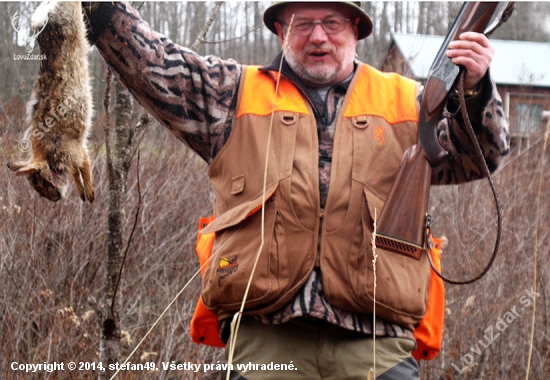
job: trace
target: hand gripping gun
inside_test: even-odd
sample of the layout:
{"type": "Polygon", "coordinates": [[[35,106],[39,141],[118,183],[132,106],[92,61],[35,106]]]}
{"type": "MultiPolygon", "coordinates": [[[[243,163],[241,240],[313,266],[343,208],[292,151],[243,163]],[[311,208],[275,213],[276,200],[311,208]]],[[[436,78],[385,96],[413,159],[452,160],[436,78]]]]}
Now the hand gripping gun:
{"type": "Polygon", "coordinates": [[[443,43],[429,71],[427,81],[425,85],[421,106],[419,126],[420,130],[420,141],[432,166],[436,166],[444,161],[449,153],[440,146],[437,137],[437,125],[444,107],[451,92],[456,86],[457,79],[462,69],[456,65],[446,55],[449,45],[453,41],[458,40],[461,34],[468,31],[483,33],[487,36],[491,35],[495,29],[508,19],[514,8],[515,3],[511,2],[506,3],[492,2],[465,2],[462,7],[443,43]],[[489,21],[494,18],[493,22],[488,27],[489,21]]]}
{"type": "Polygon", "coordinates": [[[398,174],[387,199],[377,224],[376,239],[377,246],[420,260],[423,252],[427,247],[427,234],[429,230],[429,217],[427,213],[431,178],[431,167],[441,164],[449,155],[441,146],[437,138],[437,126],[446,103],[455,86],[461,70],[446,54],[450,42],[459,38],[461,33],[468,31],[481,32],[489,35],[510,16],[514,8],[514,3],[482,2],[466,2],[462,7],[443,43],[430,69],[422,97],[419,119],[419,144],[414,145],[406,151],[398,174]]]}

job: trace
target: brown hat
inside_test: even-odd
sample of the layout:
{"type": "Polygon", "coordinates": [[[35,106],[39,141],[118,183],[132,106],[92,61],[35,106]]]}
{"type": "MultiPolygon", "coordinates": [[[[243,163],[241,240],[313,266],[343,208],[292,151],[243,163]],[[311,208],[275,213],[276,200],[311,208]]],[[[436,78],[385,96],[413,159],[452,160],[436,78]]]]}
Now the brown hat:
{"type": "MultiPolygon", "coordinates": [[[[358,39],[360,40],[371,34],[373,27],[372,21],[370,17],[361,7],[361,2],[340,2],[338,3],[349,8],[359,17],[358,30],[358,39]]],[[[289,4],[289,2],[276,2],[269,6],[264,13],[263,20],[268,29],[275,34],[277,34],[275,26],[275,22],[280,21],[277,17],[285,5],[289,4]]]]}

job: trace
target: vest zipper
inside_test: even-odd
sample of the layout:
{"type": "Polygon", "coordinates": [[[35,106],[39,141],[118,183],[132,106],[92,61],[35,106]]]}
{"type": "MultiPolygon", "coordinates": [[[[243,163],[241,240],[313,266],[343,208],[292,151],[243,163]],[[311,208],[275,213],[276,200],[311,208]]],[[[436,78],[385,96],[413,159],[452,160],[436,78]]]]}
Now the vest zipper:
{"type": "Polygon", "coordinates": [[[324,208],[320,208],[319,217],[319,230],[317,243],[317,247],[315,263],[315,267],[320,267],[320,261],[321,241],[322,231],[323,219],[325,215],[325,210],[324,208]]]}

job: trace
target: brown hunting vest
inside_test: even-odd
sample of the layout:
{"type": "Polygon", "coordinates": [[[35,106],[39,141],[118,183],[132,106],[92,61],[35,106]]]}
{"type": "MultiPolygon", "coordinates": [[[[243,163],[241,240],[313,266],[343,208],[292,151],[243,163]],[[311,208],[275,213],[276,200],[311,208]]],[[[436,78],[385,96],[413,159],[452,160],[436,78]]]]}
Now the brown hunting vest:
{"type": "MultiPolygon", "coordinates": [[[[319,153],[316,121],[312,110],[295,85],[282,76],[274,104],[276,73],[259,70],[255,67],[246,67],[242,75],[237,113],[229,139],[209,167],[208,173],[215,191],[214,220],[202,233],[216,233],[211,262],[204,275],[202,296],[207,307],[217,312],[220,319],[230,316],[239,310],[260,246],[261,250],[245,306],[245,313],[263,314],[275,311],[291,300],[307,279],[315,265],[319,265],[323,274],[325,295],[330,304],[341,309],[362,313],[372,313],[374,284],[371,241],[375,212],[379,215],[396,176],[405,150],[417,142],[418,105],[416,99],[419,89],[416,82],[394,74],[382,73],[361,63],[352,80],[339,114],[335,131],[330,185],[325,209],[320,209],[318,167],[319,153]]],[[[376,315],[411,329],[426,313],[430,268],[425,255],[419,260],[377,248],[377,262],[376,315]]]]}

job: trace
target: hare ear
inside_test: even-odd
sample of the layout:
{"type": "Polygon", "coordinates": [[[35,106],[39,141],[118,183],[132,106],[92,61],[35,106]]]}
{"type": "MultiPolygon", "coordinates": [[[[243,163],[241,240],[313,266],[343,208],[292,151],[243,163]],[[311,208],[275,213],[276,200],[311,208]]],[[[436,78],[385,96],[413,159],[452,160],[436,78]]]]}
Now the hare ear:
{"type": "Polygon", "coordinates": [[[13,162],[9,162],[7,163],[7,167],[11,170],[16,172],[22,168],[27,167],[25,166],[29,165],[29,161],[15,161],[13,162]]]}
{"type": "Polygon", "coordinates": [[[16,175],[19,176],[30,175],[40,171],[40,166],[35,163],[30,164],[28,163],[24,163],[27,165],[23,166],[19,166],[17,170],[16,171],[16,175]]]}

